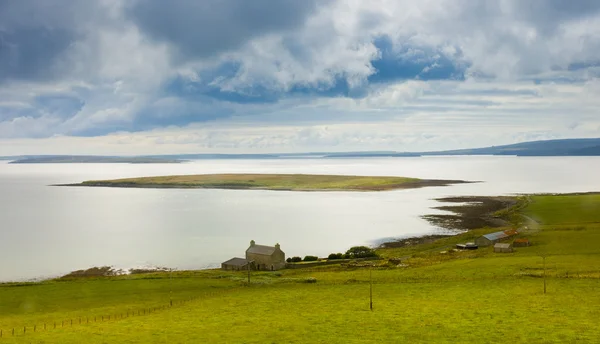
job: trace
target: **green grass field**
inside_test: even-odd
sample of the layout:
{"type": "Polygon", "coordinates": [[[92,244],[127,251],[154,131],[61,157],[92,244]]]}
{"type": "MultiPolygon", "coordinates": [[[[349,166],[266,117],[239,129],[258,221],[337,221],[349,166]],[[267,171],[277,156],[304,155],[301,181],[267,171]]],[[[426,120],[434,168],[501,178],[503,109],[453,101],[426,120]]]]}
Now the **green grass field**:
{"type": "Polygon", "coordinates": [[[600,336],[600,219],[600,203],[582,199],[578,196],[534,196],[524,213],[542,223],[538,226],[528,225],[521,235],[530,239],[533,245],[508,254],[497,254],[490,248],[461,252],[449,252],[448,247],[494,229],[482,229],[417,247],[379,250],[383,258],[409,256],[402,267],[390,266],[384,258],[374,268],[337,266],[252,273],[252,282],[247,286],[245,273],[214,270],[174,273],[171,279],[168,272],[106,278],[78,279],[30,284],[0,286],[0,328],[4,331],[0,343],[328,343],[494,343],[502,341],[521,343],[598,343],[600,336]],[[369,278],[371,272],[373,283],[373,311],[369,311],[369,278]],[[89,318],[110,315],[112,319],[88,323],[89,318]],[[138,310],[163,307],[148,314],[137,315],[138,310]],[[543,293],[544,270],[547,277],[547,294],[543,293]],[[317,278],[317,284],[305,283],[308,277],[317,278]],[[541,255],[546,255],[546,270],[543,265],[541,255]],[[170,298],[176,302],[168,308],[170,298]],[[12,327],[18,332],[13,338],[12,327]]]}
{"type": "Polygon", "coordinates": [[[528,215],[543,224],[554,225],[584,224],[589,223],[600,223],[600,194],[592,193],[591,194],[571,195],[546,195],[533,197],[534,203],[529,206],[525,212],[528,215]]]}
{"type": "Polygon", "coordinates": [[[189,175],[150,177],[95,181],[88,181],[74,185],[89,186],[126,187],[135,187],[150,188],[154,187],[187,188],[221,188],[244,189],[289,190],[298,191],[333,191],[337,190],[352,191],[376,191],[429,186],[437,186],[460,182],[459,181],[423,180],[413,178],[395,177],[383,177],[332,175],[279,174],[208,174],[204,175],[189,175]]]}

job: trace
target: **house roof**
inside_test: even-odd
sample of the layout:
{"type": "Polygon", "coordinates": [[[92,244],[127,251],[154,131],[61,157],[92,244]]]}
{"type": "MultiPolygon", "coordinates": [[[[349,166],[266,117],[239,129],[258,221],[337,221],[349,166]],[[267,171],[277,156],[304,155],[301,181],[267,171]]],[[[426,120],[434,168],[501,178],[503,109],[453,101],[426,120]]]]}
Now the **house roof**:
{"type": "Polygon", "coordinates": [[[502,231],[486,234],[482,236],[489,240],[493,241],[509,237],[513,235],[517,234],[517,232],[513,230],[508,230],[506,231],[502,231]]]}
{"type": "Polygon", "coordinates": [[[511,246],[511,244],[507,243],[496,243],[494,246],[494,248],[510,248],[511,246]]]}
{"type": "Polygon", "coordinates": [[[493,232],[495,233],[491,233],[483,235],[485,238],[492,241],[508,237],[508,235],[503,232],[493,232]]]}
{"type": "Polygon", "coordinates": [[[249,247],[246,252],[249,253],[262,255],[266,255],[270,256],[271,255],[275,252],[276,248],[271,246],[260,245],[256,245],[256,244],[249,247]]]}
{"type": "Polygon", "coordinates": [[[247,265],[248,261],[246,259],[242,258],[235,257],[231,259],[222,263],[222,264],[238,266],[243,266],[247,265]]]}

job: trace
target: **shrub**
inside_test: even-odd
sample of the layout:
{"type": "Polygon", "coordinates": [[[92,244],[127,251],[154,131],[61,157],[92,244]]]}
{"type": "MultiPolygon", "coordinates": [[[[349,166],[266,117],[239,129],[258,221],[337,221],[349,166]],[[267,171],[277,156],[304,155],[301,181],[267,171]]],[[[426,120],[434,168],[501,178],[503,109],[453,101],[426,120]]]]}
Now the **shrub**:
{"type": "Polygon", "coordinates": [[[351,248],[346,252],[346,256],[350,258],[361,258],[376,257],[378,256],[376,252],[372,249],[366,246],[356,246],[351,248]]]}
{"type": "Polygon", "coordinates": [[[291,263],[292,262],[292,258],[290,257],[289,256],[286,260],[287,263],[291,263]]]}
{"type": "Polygon", "coordinates": [[[104,266],[102,267],[93,267],[86,270],[79,270],[73,271],[68,274],[61,277],[62,278],[87,277],[97,277],[116,276],[119,272],[114,270],[111,266],[104,266]]]}
{"type": "Polygon", "coordinates": [[[341,253],[331,253],[328,257],[329,260],[342,259],[343,259],[344,255],[341,253]]]}
{"type": "Polygon", "coordinates": [[[308,255],[304,257],[303,261],[307,262],[312,261],[317,261],[318,259],[318,257],[316,256],[310,256],[308,255]]]}
{"type": "Polygon", "coordinates": [[[292,257],[290,258],[291,262],[301,262],[302,260],[302,258],[297,256],[292,257]]]}

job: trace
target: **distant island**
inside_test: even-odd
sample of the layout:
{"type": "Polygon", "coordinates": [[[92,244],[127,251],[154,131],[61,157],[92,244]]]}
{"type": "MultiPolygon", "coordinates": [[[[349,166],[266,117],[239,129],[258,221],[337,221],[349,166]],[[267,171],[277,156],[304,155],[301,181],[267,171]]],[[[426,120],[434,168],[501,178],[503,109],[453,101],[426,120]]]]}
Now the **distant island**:
{"type": "Polygon", "coordinates": [[[187,188],[222,189],[278,190],[287,191],[384,191],[388,190],[417,188],[431,186],[443,186],[470,182],[458,180],[431,180],[411,178],[382,176],[317,175],[299,174],[206,174],[202,175],[187,175],[133,178],[124,179],[87,181],[77,184],[64,184],[59,186],[113,187],[128,188],[187,188]]]}
{"type": "Polygon", "coordinates": [[[182,160],[170,158],[150,157],[130,157],[108,156],[41,156],[37,157],[27,157],[9,162],[12,164],[33,164],[56,163],[130,163],[134,164],[157,163],[180,163],[184,161],[182,160]]]}
{"type": "Polygon", "coordinates": [[[378,151],[330,152],[278,153],[250,154],[222,154],[214,153],[153,155],[137,156],[82,156],[60,155],[42,155],[0,156],[0,160],[9,160],[13,163],[21,164],[30,163],[178,163],[190,160],[223,160],[244,159],[248,160],[283,159],[326,159],[361,158],[404,158],[428,156],[442,156],[465,155],[473,156],[482,155],[523,156],[600,156],[600,138],[593,138],[589,139],[567,139],[535,141],[488,147],[438,151],[414,152],[378,151]]]}

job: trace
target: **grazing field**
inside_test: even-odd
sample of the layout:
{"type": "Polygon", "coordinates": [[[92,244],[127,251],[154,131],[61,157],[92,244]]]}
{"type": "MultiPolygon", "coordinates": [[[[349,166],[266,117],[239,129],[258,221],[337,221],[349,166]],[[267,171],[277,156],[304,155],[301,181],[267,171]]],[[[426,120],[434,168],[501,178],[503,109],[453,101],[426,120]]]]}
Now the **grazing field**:
{"type": "Polygon", "coordinates": [[[512,342],[543,343],[597,343],[600,332],[600,223],[591,216],[587,207],[573,206],[581,195],[567,201],[561,196],[535,196],[523,213],[540,221],[541,225],[529,224],[521,229],[520,236],[529,238],[533,246],[516,248],[514,253],[494,253],[491,247],[456,252],[449,250],[456,243],[470,241],[477,236],[497,229],[480,229],[422,245],[377,250],[383,258],[372,267],[357,265],[335,265],[306,269],[295,269],[272,272],[252,272],[250,285],[246,273],[208,270],[192,272],[158,273],[100,278],[78,278],[31,284],[0,285],[0,328],[4,331],[0,343],[198,343],[380,343],[384,342],[445,343],[468,342],[477,343],[512,342]],[[41,325],[67,319],[66,326],[41,330],[41,325]],[[112,313],[111,320],[86,323],[90,316],[105,316],[112,313]],[[373,311],[369,310],[370,273],[373,281],[373,311]],[[136,309],[162,308],[145,315],[137,315],[136,309]],[[394,257],[403,257],[400,267],[387,261],[394,257]],[[310,277],[316,278],[317,283],[306,283],[310,277]],[[572,223],[577,218],[586,219],[581,223],[572,223]],[[168,307],[170,298],[175,301],[173,307],[168,307]],[[18,330],[12,337],[12,327],[18,330]],[[544,295],[544,279],[547,291],[544,295]]]}
{"type": "Polygon", "coordinates": [[[547,195],[536,196],[532,197],[534,201],[527,209],[525,213],[543,224],[558,225],[596,223],[600,223],[600,193],[591,193],[587,194],[547,195]]]}
{"type": "Polygon", "coordinates": [[[442,186],[457,183],[464,183],[464,181],[436,180],[424,180],[412,178],[396,177],[362,176],[330,175],[280,174],[207,174],[205,175],[187,175],[133,178],[112,180],[88,181],[78,184],[72,184],[68,186],[132,187],[145,188],[202,188],[235,189],[281,190],[302,191],[379,191],[408,188],[415,188],[429,186],[442,186]]]}

